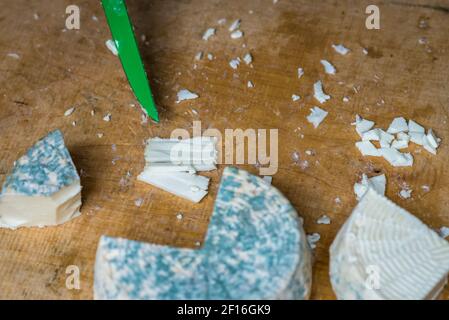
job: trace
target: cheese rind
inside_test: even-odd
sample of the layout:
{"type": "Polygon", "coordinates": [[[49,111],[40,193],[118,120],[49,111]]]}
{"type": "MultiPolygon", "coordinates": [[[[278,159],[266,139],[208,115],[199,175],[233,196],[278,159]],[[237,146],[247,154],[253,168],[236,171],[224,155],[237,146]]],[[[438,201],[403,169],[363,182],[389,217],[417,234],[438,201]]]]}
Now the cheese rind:
{"type": "Polygon", "coordinates": [[[220,187],[204,245],[200,250],[182,249],[160,246],[122,239],[102,237],[98,247],[95,267],[94,294],[95,299],[305,299],[309,297],[311,286],[311,254],[301,222],[291,204],[274,188],[261,179],[244,171],[228,167],[224,171],[220,187]]]}

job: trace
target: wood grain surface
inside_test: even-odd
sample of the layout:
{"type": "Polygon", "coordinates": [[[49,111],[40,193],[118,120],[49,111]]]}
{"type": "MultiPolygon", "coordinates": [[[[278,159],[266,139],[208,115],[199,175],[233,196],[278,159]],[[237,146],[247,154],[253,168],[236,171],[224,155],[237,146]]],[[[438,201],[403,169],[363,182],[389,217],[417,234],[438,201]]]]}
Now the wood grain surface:
{"type": "MultiPolygon", "coordinates": [[[[81,217],[61,226],[39,229],[0,230],[0,299],[92,299],[93,270],[96,248],[100,236],[104,234],[160,244],[194,248],[205,236],[223,166],[211,174],[211,193],[199,204],[193,204],[135,180],[143,167],[144,141],[150,137],[168,137],[175,128],[191,129],[193,120],[201,120],[203,128],[279,129],[279,169],[272,184],[281,190],[305,220],[307,233],[318,232],[322,235],[315,253],[312,299],[334,299],[328,275],[329,245],[356,203],[352,185],[364,174],[385,173],[388,179],[387,196],[434,228],[449,226],[449,40],[449,6],[447,1],[420,1],[280,0],[275,6],[271,0],[182,0],[127,1],[161,117],[161,123],[142,123],[142,113],[130,89],[118,59],[107,50],[104,42],[111,37],[99,1],[76,0],[81,10],[81,30],[65,30],[65,7],[75,1],[37,1],[15,0],[3,5],[0,15],[0,173],[3,181],[16,159],[39,138],[56,128],[63,130],[67,146],[81,175],[83,204],[81,217]],[[436,157],[412,146],[415,162],[413,168],[394,168],[382,159],[362,157],[354,146],[359,137],[350,125],[357,113],[386,128],[394,117],[403,116],[434,130],[443,141],[436,157]],[[330,113],[317,130],[305,120],[310,108],[318,104],[313,98],[312,84],[320,78],[332,99],[322,106],[330,113]],[[373,3],[380,7],[381,30],[368,30],[365,26],[365,7],[373,3]],[[66,267],[77,265],[81,273],[81,290],[66,289],[66,267]],[[248,52],[254,56],[253,68],[243,64],[235,71],[228,66],[229,60],[248,52]],[[232,40],[227,29],[230,21],[241,18],[244,38],[232,40]],[[187,88],[199,94],[200,99],[176,104],[176,91],[187,88]],[[319,59],[330,60],[337,68],[337,75],[325,75],[319,59]],[[412,198],[404,201],[397,194],[405,181],[413,190],[412,198]],[[334,43],[342,43],[352,50],[346,57],[338,54],[330,47],[334,43]],[[206,42],[200,38],[208,27],[217,27],[217,34],[206,42]],[[323,213],[332,218],[332,225],[319,225],[315,222],[323,213]],[[193,60],[198,51],[214,54],[214,59],[193,60]],[[77,108],[71,116],[65,118],[64,111],[73,106],[77,108]],[[297,67],[302,67],[306,73],[301,79],[297,78],[297,67]],[[109,123],[101,120],[108,112],[113,116],[109,123]],[[301,101],[292,102],[291,94],[301,95],[301,101]],[[296,150],[301,160],[295,163],[291,157],[296,150]],[[217,25],[220,18],[228,19],[224,26],[217,25]],[[254,82],[255,88],[246,88],[247,80],[254,82]],[[141,197],[143,203],[139,208],[134,202],[141,197]],[[426,44],[420,44],[418,39],[426,37],[426,44]],[[422,189],[423,184],[431,187],[428,192],[422,189]],[[351,99],[346,103],[341,100],[345,95],[351,99]],[[185,219],[175,218],[180,211],[185,219]]],[[[243,165],[249,171],[258,174],[256,166],[243,165]]],[[[449,299],[447,288],[442,298],[449,299]]]]}

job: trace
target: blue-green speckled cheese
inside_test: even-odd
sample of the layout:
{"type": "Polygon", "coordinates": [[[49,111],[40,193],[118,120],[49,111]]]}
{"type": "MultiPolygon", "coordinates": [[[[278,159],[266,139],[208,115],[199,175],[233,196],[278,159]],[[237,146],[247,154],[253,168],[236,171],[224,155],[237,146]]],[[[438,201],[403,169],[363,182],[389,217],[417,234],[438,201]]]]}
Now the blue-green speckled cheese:
{"type": "Polygon", "coordinates": [[[307,243],[301,220],[287,199],[277,190],[259,178],[244,171],[229,167],[224,170],[221,184],[204,246],[198,250],[172,248],[105,236],[101,238],[97,252],[94,286],[94,295],[96,299],[307,299],[310,293],[311,283],[311,253],[307,243]]]}
{"type": "Polygon", "coordinates": [[[39,141],[28,150],[26,154],[16,161],[11,174],[7,178],[2,189],[2,194],[16,194],[30,196],[50,196],[63,188],[72,184],[79,179],[78,174],[68,151],[65,146],[62,134],[59,130],[55,130],[39,141]]]}

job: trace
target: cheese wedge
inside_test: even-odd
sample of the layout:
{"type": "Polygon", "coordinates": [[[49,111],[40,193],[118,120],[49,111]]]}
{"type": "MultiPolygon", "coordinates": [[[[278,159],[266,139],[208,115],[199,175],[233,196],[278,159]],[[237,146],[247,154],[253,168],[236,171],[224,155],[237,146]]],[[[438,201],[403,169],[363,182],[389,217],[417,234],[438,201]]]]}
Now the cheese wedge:
{"type": "Polygon", "coordinates": [[[330,278],[335,293],[338,299],[358,299],[362,300],[375,299],[387,300],[406,299],[416,300],[437,298],[446,283],[449,270],[449,243],[413,215],[370,188],[365,194],[339,232],[330,249],[330,278]]]}
{"type": "Polygon", "coordinates": [[[62,133],[56,130],[47,135],[28,150],[26,154],[16,161],[11,173],[7,178],[3,186],[0,197],[0,227],[14,229],[20,227],[41,227],[61,224],[80,215],[81,195],[80,179],[70,155],[64,144],[62,133]]]}
{"type": "Polygon", "coordinates": [[[308,299],[311,288],[311,254],[302,225],[302,221],[288,200],[276,189],[260,178],[239,169],[228,167],[224,171],[216,202],[204,245],[201,249],[182,249],[102,236],[97,251],[94,278],[94,298],[101,299],[236,299],[308,299]]]}

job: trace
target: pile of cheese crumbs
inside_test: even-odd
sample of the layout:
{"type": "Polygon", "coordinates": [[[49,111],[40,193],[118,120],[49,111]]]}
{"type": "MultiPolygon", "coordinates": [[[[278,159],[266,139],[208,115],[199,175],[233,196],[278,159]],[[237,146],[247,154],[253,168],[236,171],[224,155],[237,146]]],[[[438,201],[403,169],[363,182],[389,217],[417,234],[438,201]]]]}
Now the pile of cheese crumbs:
{"type": "Polygon", "coordinates": [[[364,156],[382,157],[394,167],[413,166],[414,158],[410,152],[401,152],[401,150],[409,148],[409,143],[413,143],[419,145],[435,156],[442,140],[436,136],[432,129],[427,130],[422,126],[412,120],[407,121],[404,117],[398,117],[394,119],[386,131],[380,128],[374,128],[375,122],[364,119],[356,114],[356,121],[351,124],[355,126],[357,132],[362,140],[354,144],[364,156]],[[378,148],[372,141],[375,141],[379,146],[378,148]]]}

